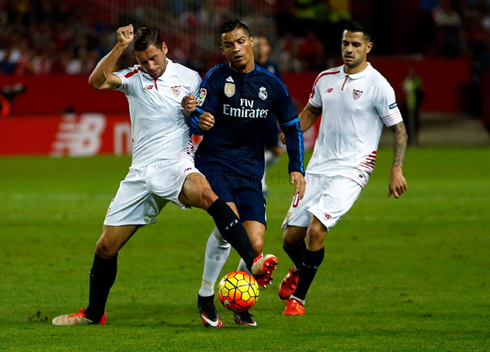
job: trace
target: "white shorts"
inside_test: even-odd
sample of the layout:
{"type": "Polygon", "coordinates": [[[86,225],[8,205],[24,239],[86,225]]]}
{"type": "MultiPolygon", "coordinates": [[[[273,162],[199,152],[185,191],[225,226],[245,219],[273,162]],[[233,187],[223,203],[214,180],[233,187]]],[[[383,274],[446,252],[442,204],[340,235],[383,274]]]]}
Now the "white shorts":
{"type": "Polygon", "coordinates": [[[195,168],[193,158],[189,157],[181,157],[178,159],[168,160],[164,160],[153,163],[143,168],[135,169],[131,168],[125,179],[121,181],[120,186],[115,196],[110,205],[105,218],[104,225],[112,226],[135,225],[143,225],[156,223],[156,217],[169,201],[185,209],[186,207],[180,203],[178,198],[186,178],[190,173],[201,173],[195,168]]]}
{"type": "Polygon", "coordinates": [[[304,198],[301,200],[294,196],[290,208],[282,225],[284,231],[286,226],[309,227],[313,215],[330,231],[343,216],[347,213],[359,196],[363,188],[357,183],[349,178],[338,176],[331,177],[306,174],[306,190],[304,198]]]}

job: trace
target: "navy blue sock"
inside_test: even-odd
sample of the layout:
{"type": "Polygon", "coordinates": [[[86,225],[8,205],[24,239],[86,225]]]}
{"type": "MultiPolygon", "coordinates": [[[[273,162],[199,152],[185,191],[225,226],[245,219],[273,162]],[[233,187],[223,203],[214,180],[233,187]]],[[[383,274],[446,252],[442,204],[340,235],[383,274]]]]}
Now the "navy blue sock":
{"type": "Polygon", "coordinates": [[[298,246],[294,246],[288,245],[290,246],[283,245],[284,250],[293,262],[296,268],[299,270],[301,269],[301,260],[305,251],[306,251],[306,246],[304,241],[301,241],[299,245],[298,246]]]}
{"type": "Polygon", "coordinates": [[[251,267],[256,256],[252,244],[242,223],[232,209],[222,200],[218,198],[207,210],[207,211],[213,218],[218,229],[223,237],[238,253],[245,262],[248,270],[251,270],[251,267]]]}
{"type": "Polygon", "coordinates": [[[95,254],[90,277],[90,286],[89,305],[85,311],[86,317],[96,323],[98,323],[104,314],[105,308],[109,292],[115,281],[117,272],[117,255],[109,259],[105,259],[95,254]]]}
{"type": "Polygon", "coordinates": [[[324,248],[314,252],[307,250],[305,250],[303,257],[301,261],[301,267],[297,287],[293,295],[299,299],[304,300],[316,273],[324,258],[324,248]]]}

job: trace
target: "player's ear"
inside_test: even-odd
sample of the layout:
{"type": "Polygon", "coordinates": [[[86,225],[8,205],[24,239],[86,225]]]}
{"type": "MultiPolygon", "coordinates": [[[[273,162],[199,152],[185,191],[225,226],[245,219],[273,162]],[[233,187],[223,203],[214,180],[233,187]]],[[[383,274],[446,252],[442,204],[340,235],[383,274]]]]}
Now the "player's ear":
{"type": "Polygon", "coordinates": [[[225,55],[223,47],[220,45],[220,49],[223,55],[224,53],[225,55]]]}
{"type": "Polygon", "coordinates": [[[255,40],[254,36],[250,36],[251,46],[252,48],[254,45],[254,38],[255,40]]]}
{"type": "Polygon", "coordinates": [[[167,56],[168,50],[168,48],[165,41],[164,43],[163,41],[162,46],[162,50],[165,56],[166,54],[167,56]]]}
{"type": "Polygon", "coordinates": [[[372,50],[373,44],[373,42],[369,42],[368,44],[367,42],[367,48],[366,53],[368,53],[372,50]]]}

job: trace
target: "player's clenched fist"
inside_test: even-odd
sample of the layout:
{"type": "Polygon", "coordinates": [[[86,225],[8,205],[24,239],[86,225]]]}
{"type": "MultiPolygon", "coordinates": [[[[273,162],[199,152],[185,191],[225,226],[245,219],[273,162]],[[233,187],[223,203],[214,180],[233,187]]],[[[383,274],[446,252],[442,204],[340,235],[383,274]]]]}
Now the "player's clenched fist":
{"type": "Polygon", "coordinates": [[[118,44],[119,45],[124,46],[125,49],[133,40],[134,38],[134,29],[131,23],[130,25],[123,27],[118,28],[117,32],[118,44]]]}
{"type": "Polygon", "coordinates": [[[205,112],[199,116],[199,126],[202,130],[206,131],[210,129],[214,126],[214,116],[207,112],[205,112]]]}
{"type": "Polygon", "coordinates": [[[197,99],[194,97],[196,96],[188,95],[182,99],[181,106],[183,107],[185,115],[190,115],[191,113],[195,111],[197,104],[197,99]]]}

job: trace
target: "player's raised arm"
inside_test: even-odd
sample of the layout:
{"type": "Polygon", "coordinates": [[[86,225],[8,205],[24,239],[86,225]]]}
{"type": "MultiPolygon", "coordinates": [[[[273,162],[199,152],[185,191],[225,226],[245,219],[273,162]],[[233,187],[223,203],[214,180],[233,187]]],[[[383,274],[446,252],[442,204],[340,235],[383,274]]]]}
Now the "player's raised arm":
{"type": "Polygon", "coordinates": [[[119,58],[124,51],[134,39],[134,30],[131,24],[124,27],[120,27],[117,31],[118,42],[112,50],[106,56],[101,59],[89,77],[89,84],[94,88],[98,90],[109,90],[118,88],[122,82],[120,78],[112,74],[112,72],[119,58]]]}
{"type": "Polygon", "coordinates": [[[389,190],[388,197],[392,195],[397,198],[407,190],[407,183],[404,176],[403,177],[402,169],[406,151],[408,139],[407,131],[403,122],[400,122],[396,125],[389,127],[393,134],[393,162],[390,179],[389,186],[389,190]]]}

